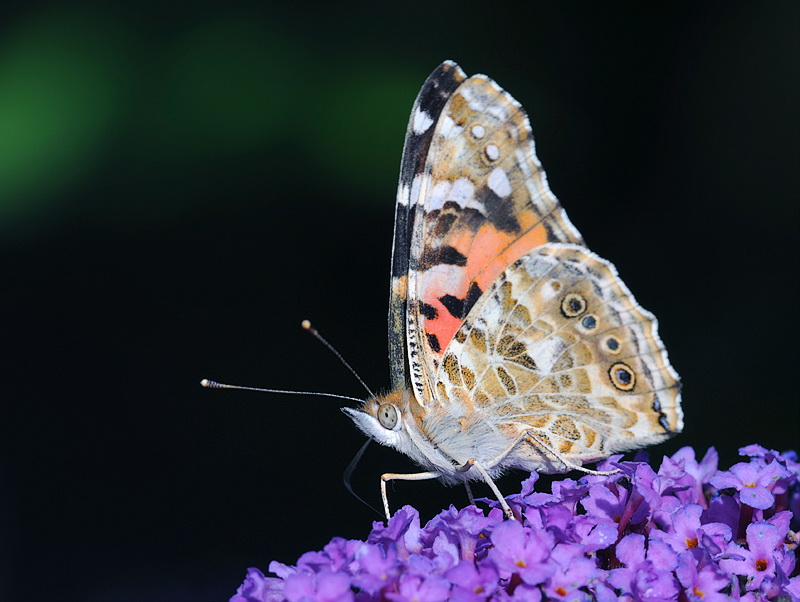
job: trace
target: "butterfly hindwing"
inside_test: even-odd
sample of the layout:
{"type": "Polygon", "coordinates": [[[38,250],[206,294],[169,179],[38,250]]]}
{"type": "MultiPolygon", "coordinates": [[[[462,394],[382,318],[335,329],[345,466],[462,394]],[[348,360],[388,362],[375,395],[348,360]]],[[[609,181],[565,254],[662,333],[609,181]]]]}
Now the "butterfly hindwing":
{"type": "Polygon", "coordinates": [[[544,446],[519,446],[513,464],[528,470],[560,467],[554,455],[544,459],[543,448],[551,448],[573,461],[585,462],[663,440],[683,428],[678,379],[658,338],[656,318],[637,303],[611,264],[583,247],[569,244],[545,244],[509,265],[479,300],[453,339],[436,374],[437,397],[458,406],[460,414],[492,417],[497,428],[506,432],[509,441],[524,433],[532,433],[544,446]]]}

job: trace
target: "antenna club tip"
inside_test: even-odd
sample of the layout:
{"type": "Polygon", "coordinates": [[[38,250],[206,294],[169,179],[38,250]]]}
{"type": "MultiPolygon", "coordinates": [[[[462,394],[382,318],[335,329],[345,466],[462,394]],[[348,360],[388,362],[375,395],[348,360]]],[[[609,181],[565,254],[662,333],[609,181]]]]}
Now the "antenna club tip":
{"type": "Polygon", "coordinates": [[[200,382],[201,386],[204,387],[208,388],[211,387],[212,383],[207,379],[202,379],[200,382]]]}
{"type": "Polygon", "coordinates": [[[301,322],[301,327],[306,330],[311,330],[312,328],[311,324],[309,320],[306,319],[301,322]]]}

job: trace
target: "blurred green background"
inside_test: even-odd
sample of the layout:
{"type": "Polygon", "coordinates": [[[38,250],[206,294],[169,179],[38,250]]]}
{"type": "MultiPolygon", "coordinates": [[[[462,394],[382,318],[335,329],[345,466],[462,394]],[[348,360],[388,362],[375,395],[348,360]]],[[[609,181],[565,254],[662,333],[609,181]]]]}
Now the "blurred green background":
{"type": "MultiPolygon", "coordinates": [[[[292,564],[303,551],[320,548],[333,536],[364,538],[376,516],[349,495],[341,483],[344,468],[363,440],[332,399],[202,390],[197,383],[204,377],[242,384],[363,395],[356,382],[298,324],[309,317],[375,389],[388,385],[385,328],[394,194],[406,122],[417,90],[441,60],[456,59],[468,73],[487,72],[527,107],[550,183],[593,250],[613,261],[642,304],[658,316],[672,362],[684,379],[685,434],[651,451],[655,459],[684,445],[719,448],[725,466],[736,461],[736,448],[755,441],[777,449],[798,448],[798,218],[800,5],[795,2],[621,3],[546,2],[442,3],[180,3],[31,2],[0,7],[0,240],[4,415],[0,441],[0,600],[227,600],[252,565],[267,570],[270,559],[292,564]]],[[[434,483],[398,483],[391,502],[417,504],[426,519],[447,503],[464,504],[464,492],[434,483]]],[[[390,450],[372,448],[353,478],[356,491],[377,505],[379,473],[412,469],[410,462],[390,450]]],[[[500,489],[512,493],[522,475],[503,478],[500,489]]]]}

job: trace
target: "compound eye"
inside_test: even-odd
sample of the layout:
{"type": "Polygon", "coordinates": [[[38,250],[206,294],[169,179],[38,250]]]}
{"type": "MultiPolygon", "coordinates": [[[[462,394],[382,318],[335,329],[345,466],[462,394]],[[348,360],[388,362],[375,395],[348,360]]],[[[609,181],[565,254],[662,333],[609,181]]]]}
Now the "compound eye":
{"type": "Polygon", "coordinates": [[[392,404],[385,403],[380,405],[377,411],[377,417],[380,425],[389,430],[393,430],[398,426],[399,418],[397,408],[392,404]]]}

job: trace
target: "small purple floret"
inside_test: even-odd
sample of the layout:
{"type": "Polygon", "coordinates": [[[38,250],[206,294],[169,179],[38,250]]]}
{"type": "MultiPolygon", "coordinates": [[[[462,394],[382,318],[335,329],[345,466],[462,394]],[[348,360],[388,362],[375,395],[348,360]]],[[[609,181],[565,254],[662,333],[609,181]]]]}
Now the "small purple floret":
{"type": "Polygon", "coordinates": [[[506,498],[518,520],[506,521],[496,500],[480,500],[488,509],[475,506],[459,509],[451,506],[423,525],[416,509],[406,505],[386,523],[376,521],[366,542],[334,538],[323,550],[304,553],[293,567],[274,561],[268,569],[278,577],[269,577],[252,567],[230,602],[392,601],[405,602],[508,600],[611,602],[618,600],[720,602],[724,600],[800,600],[800,580],[797,561],[800,496],[800,465],[794,452],[781,453],[752,444],[739,451],[748,460],[718,472],[718,456],[712,447],[699,462],[694,449],[685,447],[663,461],[657,471],[644,461],[622,462],[618,455],[600,464],[602,470],[620,469],[619,474],[553,481],[550,492],[533,490],[539,476],[534,474],[522,484],[521,492],[506,498]]]}
{"type": "Polygon", "coordinates": [[[753,508],[764,510],[770,507],[775,502],[772,490],[777,482],[782,478],[790,476],[789,471],[780,464],[776,459],[766,466],[759,462],[739,463],[733,466],[730,471],[720,472],[710,479],[710,483],[718,489],[733,488],[738,491],[741,502],[753,508]]]}

